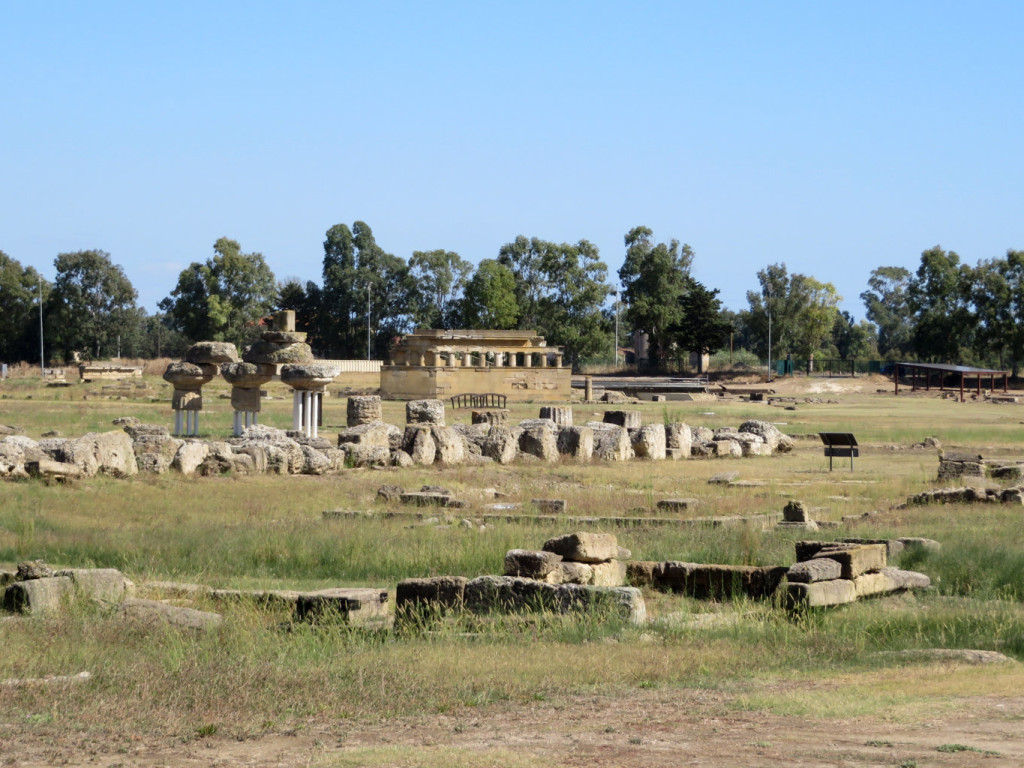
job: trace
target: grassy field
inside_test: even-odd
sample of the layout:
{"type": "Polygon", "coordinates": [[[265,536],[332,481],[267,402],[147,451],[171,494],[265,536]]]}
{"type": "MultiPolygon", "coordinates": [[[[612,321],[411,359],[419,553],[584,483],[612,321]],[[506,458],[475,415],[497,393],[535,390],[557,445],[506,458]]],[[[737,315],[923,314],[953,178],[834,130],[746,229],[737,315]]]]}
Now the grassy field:
{"type": "MultiPolygon", "coordinates": [[[[950,447],[1009,457],[1022,455],[1024,408],[877,394],[872,390],[831,395],[837,403],[798,403],[795,411],[744,402],[643,404],[644,418],[718,427],[761,417],[793,435],[813,435],[820,430],[852,431],[865,447],[852,472],[841,460],[831,474],[817,440],[801,439],[791,455],[758,459],[361,470],[328,477],[216,477],[143,476],[125,481],[98,478],[61,487],[21,481],[0,484],[0,562],[40,558],[56,565],[118,567],[141,586],[151,580],[178,580],[230,587],[393,586],[411,576],[499,573],[508,548],[538,548],[547,537],[570,531],[565,524],[534,522],[463,526],[491,500],[483,489],[499,489],[513,502],[564,497],[572,515],[650,515],[659,498],[693,496],[702,504],[680,517],[742,515],[779,511],[788,499],[803,499],[823,521],[875,511],[861,523],[822,531],[821,538],[923,536],[943,542],[942,551],[905,556],[900,565],[929,574],[935,587],[927,593],[868,601],[794,622],[774,604],[701,602],[647,593],[651,624],[639,627],[547,616],[441,628],[429,633],[384,633],[290,624],[287,616],[243,605],[229,607],[223,630],[202,635],[129,626],[96,610],[80,608],[60,617],[1,622],[0,680],[90,671],[94,678],[54,696],[44,687],[19,687],[3,693],[2,719],[43,738],[56,733],[94,732],[126,743],[143,731],[190,738],[210,732],[242,738],[286,731],[312,722],[455,712],[491,705],[522,705],[566,695],[676,688],[727,692],[730,707],[789,715],[911,717],[922,708],[950,706],[961,697],[1022,689],[1024,674],[1017,668],[949,675],[909,672],[899,685],[888,672],[898,662],[880,652],[933,647],[990,649],[1024,661],[1024,528],[1021,508],[999,505],[895,509],[908,495],[936,486],[937,452],[910,447],[931,435],[950,447]],[[469,503],[450,526],[422,524],[410,520],[322,519],[324,509],[385,510],[375,491],[384,483],[415,489],[424,484],[443,484],[469,503]],[[737,471],[746,487],[708,485],[709,476],[737,471]],[[805,685],[824,681],[836,688],[825,706],[805,685]]],[[[0,424],[18,425],[34,438],[53,428],[68,436],[111,429],[111,419],[125,415],[170,424],[169,389],[151,378],[145,395],[113,400],[84,384],[48,390],[27,378],[0,383],[0,424]]],[[[791,564],[797,532],[679,526],[613,530],[636,559],[755,564],[791,564]]],[[[202,424],[211,436],[227,437],[231,422],[229,402],[208,386],[202,424]]],[[[273,384],[263,422],[290,427],[290,400],[273,384]]],[[[343,397],[326,400],[323,432],[331,436],[346,420],[343,397]]],[[[403,425],[404,404],[385,403],[385,419],[403,425]]],[[[513,418],[536,417],[538,403],[513,406],[513,418]]],[[[601,409],[576,405],[577,424],[601,409]]],[[[449,423],[468,421],[468,412],[449,412],[449,423]]]]}

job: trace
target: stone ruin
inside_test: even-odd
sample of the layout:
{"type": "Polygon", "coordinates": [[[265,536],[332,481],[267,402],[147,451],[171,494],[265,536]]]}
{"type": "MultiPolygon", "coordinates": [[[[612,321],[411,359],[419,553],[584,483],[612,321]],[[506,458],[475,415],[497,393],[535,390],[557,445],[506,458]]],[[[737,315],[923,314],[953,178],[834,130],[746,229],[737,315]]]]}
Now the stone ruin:
{"type": "Polygon", "coordinates": [[[239,438],[245,429],[258,424],[261,407],[261,387],[276,375],[293,389],[293,431],[299,432],[305,437],[316,437],[322,414],[322,400],[327,386],[340,371],[336,364],[315,362],[304,332],[295,332],[295,312],[283,309],[275,314],[271,329],[261,335],[261,340],[250,347],[239,361],[236,349],[232,343],[207,341],[195,344],[187,350],[184,361],[170,364],[162,377],[174,386],[172,408],[175,414],[174,436],[197,436],[199,432],[199,413],[202,409],[202,387],[219,373],[232,387],[231,402],[234,412],[233,435],[239,438]]]}

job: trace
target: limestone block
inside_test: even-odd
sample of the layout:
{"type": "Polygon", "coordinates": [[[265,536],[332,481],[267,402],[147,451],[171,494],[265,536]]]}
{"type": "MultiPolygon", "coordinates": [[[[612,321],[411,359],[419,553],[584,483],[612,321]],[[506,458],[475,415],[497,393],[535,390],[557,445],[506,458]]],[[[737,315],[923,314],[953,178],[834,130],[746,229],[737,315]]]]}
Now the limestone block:
{"type": "Polygon", "coordinates": [[[609,587],[613,587],[624,586],[627,582],[627,568],[625,563],[619,560],[611,560],[603,563],[594,563],[590,564],[593,574],[591,582],[594,586],[609,587]]]}
{"type": "Polygon", "coordinates": [[[786,522],[807,522],[811,519],[806,505],[803,501],[797,500],[789,500],[783,508],[783,520],[786,522]]]}
{"type": "Polygon", "coordinates": [[[178,449],[172,463],[173,468],[185,475],[195,474],[199,467],[207,457],[210,448],[205,442],[196,440],[186,440],[178,449]]]}
{"type": "Polygon", "coordinates": [[[631,438],[631,444],[636,457],[651,460],[664,460],[666,456],[666,432],[663,424],[651,424],[639,428],[631,438]]]}
{"type": "Polygon", "coordinates": [[[397,427],[378,421],[347,428],[338,434],[338,445],[346,447],[353,445],[380,447],[390,450],[390,445],[392,430],[397,431],[397,427]]]}
{"type": "Polygon", "coordinates": [[[655,568],[660,564],[654,561],[629,561],[626,563],[627,569],[627,582],[631,585],[637,587],[651,586],[654,582],[654,576],[655,568]]]}
{"type": "Polygon", "coordinates": [[[488,409],[486,410],[473,410],[471,413],[471,423],[475,425],[479,424],[494,425],[508,425],[510,418],[510,412],[506,409],[488,409]]]}
{"type": "Polygon", "coordinates": [[[488,457],[501,464],[508,464],[515,460],[519,447],[518,436],[515,431],[510,428],[501,426],[493,426],[489,431],[482,450],[484,456],[488,457]]]}
{"type": "Polygon", "coordinates": [[[170,435],[169,429],[164,425],[146,424],[138,423],[127,424],[122,427],[125,432],[135,441],[145,437],[165,437],[170,435]]]}
{"type": "Polygon", "coordinates": [[[874,544],[852,545],[837,544],[820,549],[813,557],[818,558],[828,558],[838,561],[842,567],[842,579],[852,579],[864,573],[881,570],[887,566],[886,548],[885,544],[874,544]]]}
{"type": "Polygon", "coordinates": [[[570,456],[580,462],[590,462],[594,452],[594,430],[585,426],[567,426],[558,429],[556,441],[559,454],[570,456]]]}
{"type": "Polygon", "coordinates": [[[632,587],[602,587],[586,585],[567,584],[557,588],[557,596],[564,612],[589,612],[610,613],[630,623],[640,625],[646,623],[647,617],[646,607],[642,594],[639,589],[632,587]]]}
{"type": "Polygon", "coordinates": [[[842,575],[842,568],[838,561],[828,558],[817,558],[796,563],[790,567],[787,573],[788,582],[811,583],[839,579],[842,575]]]}
{"type": "Polygon", "coordinates": [[[504,575],[543,580],[562,563],[562,557],[554,552],[517,549],[507,551],[504,560],[504,575]]]}
{"type": "Polygon", "coordinates": [[[250,444],[240,445],[234,448],[235,455],[247,455],[251,460],[251,469],[252,473],[261,474],[268,471],[269,463],[268,453],[265,446],[251,443],[250,444]]]}
{"type": "Polygon", "coordinates": [[[594,576],[594,568],[591,564],[561,561],[555,570],[550,573],[546,579],[549,583],[558,584],[589,584],[593,582],[594,576]]]}
{"type": "Polygon", "coordinates": [[[372,446],[356,444],[345,445],[346,463],[354,467],[387,466],[390,459],[390,452],[387,446],[372,446]]]}
{"type": "Polygon", "coordinates": [[[517,613],[527,611],[557,611],[559,606],[556,596],[556,587],[541,581],[519,577],[503,576],[480,576],[466,583],[464,593],[464,603],[467,610],[473,613],[484,614],[497,612],[502,613],[517,613]]]}
{"type": "Polygon", "coordinates": [[[186,350],[185,359],[188,363],[217,365],[225,363],[237,362],[239,358],[237,349],[234,344],[228,342],[208,341],[202,341],[194,344],[186,350]]]}
{"type": "Polygon", "coordinates": [[[410,454],[403,450],[399,449],[391,452],[391,466],[395,467],[404,468],[415,466],[416,462],[412,458],[410,454]]]}
{"type": "Polygon", "coordinates": [[[223,617],[219,614],[164,603],[159,601],[131,598],[125,600],[120,607],[120,613],[127,620],[149,627],[167,625],[181,629],[200,631],[208,631],[219,627],[223,622],[223,617]]]}
{"type": "MultiPolygon", "coordinates": [[[[303,459],[300,473],[308,475],[322,475],[343,468],[344,461],[347,457],[347,452],[341,450],[340,459],[342,467],[336,466],[335,458],[309,444],[299,444],[303,455],[303,459]]],[[[388,460],[391,454],[388,450],[388,460]]]]}
{"type": "Polygon", "coordinates": [[[603,417],[603,423],[611,424],[629,429],[642,427],[642,415],[640,411],[624,411],[605,411],[603,417]]]}
{"type": "Polygon", "coordinates": [[[403,443],[414,464],[428,466],[434,463],[437,455],[437,445],[431,433],[431,428],[424,426],[407,426],[404,435],[403,443]]]}
{"type": "Polygon", "coordinates": [[[594,436],[595,440],[594,455],[601,459],[608,461],[627,461],[635,457],[628,431],[624,428],[612,425],[605,428],[594,429],[594,436]]]}
{"type": "Polygon", "coordinates": [[[566,501],[563,499],[544,499],[536,498],[531,500],[531,504],[536,508],[539,513],[547,515],[565,514],[566,510],[566,501]]]}
{"type": "Polygon", "coordinates": [[[556,426],[565,427],[573,425],[573,411],[572,407],[564,406],[542,406],[539,412],[539,418],[552,420],[556,426]]]}
{"type": "Polygon", "coordinates": [[[900,581],[884,571],[860,574],[853,581],[858,599],[899,591],[902,587],[900,581]]]}
{"type": "Polygon", "coordinates": [[[314,359],[310,345],[303,343],[286,343],[282,344],[266,341],[260,341],[253,344],[242,356],[245,362],[260,364],[270,364],[275,365],[312,363],[314,359]]]}
{"type": "Polygon", "coordinates": [[[437,399],[423,399],[410,401],[406,405],[406,416],[407,424],[423,424],[445,426],[445,410],[444,401],[437,399]]]}
{"type": "Polygon", "coordinates": [[[786,453],[791,452],[794,446],[794,441],[771,423],[759,420],[748,420],[739,425],[738,432],[752,433],[761,437],[768,446],[771,453],[786,453]]]}
{"type": "Polygon", "coordinates": [[[738,458],[743,456],[742,448],[739,442],[728,438],[716,439],[711,443],[713,455],[719,457],[733,457],[738,458]]]}
{"type": "Polygon", "coordinates": [[[121,477],[134,476],[139,472],[131,437],[121,429],[103,433],[89,433],[77,439],[64,441],[60,451],[61,455],[53,457],[59,460],[77,465],[85,476],[92,476],[99,474],[121,477]]]}
{"type": "Polygon", "coordinates": [[[174,389],[172,396],[172,410],[179,411],[202,411],[202,397],[199,391],[184,390],[174,389]]]}
{"type": "Polygon", "coordinates": [[[293,344],[307,342],[307,332],[299,332],[292,330],[273,330],[262,333],[261,338],[265,341],[277,344],[293,344]]]}
{"type": "Polygon", "coordinates": [[[134,595],[134,584],[128,580],[118,569],[107,569],[66,569],[56,571],[55,576],[70,578],[77,596],[98,602],[116,604],[134,595]]]}
{"type": "Polygon", "coordinates": [[[530,423],[530,426],[524,428],[519,437],[519,449],[522,453],[534,456],[546,462],[556,462],[559,456],[556,433],[553,423],[548,420],[536,420],[542,423],[530,423]]]}
{"type": "Polygon", "coordinates": [[[161,474],[166,472],[170,469],[179,449],[184,441],[166,435],[152,434],[144,434],[136,437],[133,441],[133,447],[139,471],[161,474]]]}
{"type": "Polygon", "coordinates": [[[454,466],[464,463],[466,454],[465,445],[461,436],[454,428],[442,426],[432,426],[429,433],[437,447],[435,462],[447,466],[454,466]]]}
{"type": "Polygon", "coordinates": [[[347,426],[352,427],[382,420],[382,411],[381,398],[377,396],[349,396],[347,400],[347,426]]]}
{"type": "Polygon", "coordinates": [[[618,554],[618,546],[615,534],[578,532],[553,538],[545,542],[542,547],[543,551],[553,552],[561,555],[564,560],[576,562],[593,563],[599,563],[616,558],[618,554]]]}
{"type": "Polygon", "coordinates": [[[440,576],[429,578],[414,578],[406,579],[398,583],[396,591],[396,614],[408,613],[412,611],[428,609],[438,611],[463,608],[465,587],[469,580],[460,576],[440,576]]]}
{"type": "Polygon", "coordinates": [[[727,599],[744,596],[756,599],[764,599],[775,592],[786,572],[786,567],[768,566],[743,566],[667,561],[656,566],[653,575],[654,586],[660,590],[678,592],[700,599],[727,599]]]}
{"type": "Polygon", "coordinates": [[[24,471],[28,476],[53,479],[59,481],[69,480],[84,476],[81,468],[74,464],[46,459],[32,459],[24,462],[24,471]]]}
{"type": "Polygon", "coordinates": [[[929,538],[919,537],[901,537],[897,540],[905,549],[918,548],[931,552],[937,552],[941,550],[941,546],[940,542],[929,538]]]}
{"type": "Polygon", "coordinates": [[[672,458],[677,459],[682,459],[689,458],[691,454],[692,438],[692,433],[689,425],[682,423],[671,423],[666,426],[666,447],[672,458]]]}
{"type": "Polygon", "coordinates": [[[340,372],[340,365],[320,362],[303,362],[301,363],[289,363],[281,366],[280,373],[281,381],[296,390],[303,391],[323,391],[340,372]]]}
{"type": "Polygon", "coordinates": [[[57,576],[17,582],[8,585],[3,594],[3,606],[7,611],[40,615],[57,613],[74,596],[74,581],[68,576],[57,576]]]}
{"type": "Polygon", "coordinates": [[[674,512],[679,512],[693,509],[700,505],[699,499],[691,498],[672,498],[668,499],[659,500],[656,505],[657,509],[661,511],[674,512]]]}
{"type": "Polygon", "coordinates": [[[387,591],[371,588],[329,588],[310,592],[301,592],[294,595],[294,620],[315,623],[324,619],[339,619],[351,625],[367,625],[381,622],[387,615],[387,591]]]}
{"type": "Polygon", "coordinates": [[[235,386],[231,391],[231,405],[234,411],[253,412],[261,412],[261,393],[258,388],[246,389],[235,386]]]}
{"type": "Polygon", "coordinates": [[[450,492],[442,490],[422,490],[415,492],[406,492],[401,494],[400,499],[401,503],[408,505],[423,507],[433,506],[446,507],[450,506],[453,500],[450,492]]]}
{"type": "Polygon", "coordinates": [[[787,587],[787,607],[794,611],[805,608],[826,607],[856,602],[857,592],[853,580],[840,579],[829,581],[822,581],[811,583],[789,583],[787,587]]]}

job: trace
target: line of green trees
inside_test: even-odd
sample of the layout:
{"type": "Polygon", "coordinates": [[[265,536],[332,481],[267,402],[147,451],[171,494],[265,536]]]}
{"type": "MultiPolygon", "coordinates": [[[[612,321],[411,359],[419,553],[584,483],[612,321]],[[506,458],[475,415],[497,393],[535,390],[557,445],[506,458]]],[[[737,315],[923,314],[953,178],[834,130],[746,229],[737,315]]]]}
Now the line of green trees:
{"type": "Polygon", "coordinates": [[[624,237],[625,257],[618,275],[621,292],[609,280],[609,271],[592,242],[559,243],[519,236],[476,265],[447,250],[414,251],[407,260],[384,251],[365,222],[333,225],[324,236],[321,280],[276,279],[261,252],[243,252],[239,243],[226,237],[215,241],[211,258],[189,264],[152,316],[136,305],[137,293],[123,270],[102,250],[58,254],[53,283],[0,251],[0,360],[38,360],[41,306],[48,359],[176,356],[196,340],[224,340],[244,348],[262,333],[262,322],[274,309],[293,309],[317,356],[333,358],[386,357],[396,338],[414,328],[533,329],[561,348],[575,368],[588,361],[610,361],[614,350],[635,332],[646,334],[651,368],[682,366],[689,352],[712,353],[731,345],[761,357],[815,359],[910,359],[1017,367],[1024,356],[1024,252],[1008,250],[1006,257],[962,265],[956,253],[937,246],[924,252],[916,272],[887,265],[874,270],[862,295],[867,317],[859,321],[837,308],[841,299],[833,285],[808,275],[789,273],[784,263],[770,264],[756,273],[757,288],[747,293],[748,306],[736,312],[722,308],[718,292],[693,278],[694,249],[676,240],[658,242],[649,227],[634,227],[624,237]]]}

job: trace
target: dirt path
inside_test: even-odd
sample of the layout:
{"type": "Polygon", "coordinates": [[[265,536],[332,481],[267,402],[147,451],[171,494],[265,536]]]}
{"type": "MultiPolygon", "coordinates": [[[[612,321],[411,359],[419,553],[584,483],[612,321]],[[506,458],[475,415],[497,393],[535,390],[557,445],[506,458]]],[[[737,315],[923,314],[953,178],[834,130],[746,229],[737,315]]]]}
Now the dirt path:
{"type": "Polygon", "coordinates": [[[498,706],[468,710],[455,715],[434,715],[372,723],[347,721],[315,724],[292,735],[269,735],[242,741],[211,737],[191,741],[143,739],[116,750],[92,733],[34,741],[8,733],[0,733],[0,765],[33,768],[56,765],[137,768],[191,768],[195,766],[249,766],[261,768],[319,765],[368,766],[489,766],[528,765],[609,767],[712,766],[730,768],[757,766],[917,766],[981,766],[996,768],[1024,765],[1024,697],[974,697],[916,723],[888,722],[874,718],[818,720],[730,710],[728,697],[721,693],[690,690],[654,690],[619,696],[570,697],[529,706],[498,706]]]}

